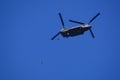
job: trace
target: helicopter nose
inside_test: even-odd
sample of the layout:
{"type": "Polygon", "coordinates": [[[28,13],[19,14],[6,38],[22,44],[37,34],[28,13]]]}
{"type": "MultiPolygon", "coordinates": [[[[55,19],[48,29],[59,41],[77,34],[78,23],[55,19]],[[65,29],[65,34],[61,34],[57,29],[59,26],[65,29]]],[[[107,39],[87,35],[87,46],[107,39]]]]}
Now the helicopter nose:
{"type": "Polygon", "coordinates": [[[87,29],[91,29],[92,27],[91,26],[87,29]]]}
{"type": "Polygon", "coordinates": [[[88,26],[85,28],[90,29],[91,29],[91,26],[88,26]]]}
{"type": "Polygon", "coordinates": [[[88,27],[84,27],[84,30],[88,30],[91,29],[91,26],[86,26],[88,27]]]}
{"type": "Polygon", "coordinates": [[[89,30],[91,27],[92,26],[89,26],[89,30]]]}

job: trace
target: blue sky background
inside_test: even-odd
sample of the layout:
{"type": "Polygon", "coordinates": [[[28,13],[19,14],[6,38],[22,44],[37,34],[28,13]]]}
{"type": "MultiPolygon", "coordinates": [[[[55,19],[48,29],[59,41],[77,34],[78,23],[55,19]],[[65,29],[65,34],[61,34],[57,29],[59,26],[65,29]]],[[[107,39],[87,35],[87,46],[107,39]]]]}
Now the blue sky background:
{"type": "Polygon", "coordinates": [[[1,0],[0,3],[0,80],[120,80],[120,25],[119,27],[120,19],[120,1],[118,0],[61,0],[1,0]],[[91,23],[93,31],[95,35],[95,39],[92,38],[89,31],[88,31],[83,35],[66,39],[59,36],[60,40],[56,40],[52,41],[50,40],[52,36],[58,32],[62,27],[58,14],[58,12],[61,12],[65,23],[65,26],[68,27],[76,26],[77,24],[72,23],[68,22],[69,19],[73,19],[79,21],[85,22],[87,23],[96,13],[100,12],[101,14],[95,21],[91,23]],[[43,64],[40,62],[43,61],[43,64]]]}

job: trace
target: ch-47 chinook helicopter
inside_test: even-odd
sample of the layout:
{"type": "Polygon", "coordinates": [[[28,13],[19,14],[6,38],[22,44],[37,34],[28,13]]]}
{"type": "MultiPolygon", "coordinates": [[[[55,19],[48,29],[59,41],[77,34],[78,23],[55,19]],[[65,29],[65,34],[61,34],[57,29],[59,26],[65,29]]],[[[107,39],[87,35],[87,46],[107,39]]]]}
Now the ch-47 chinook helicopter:
{"type": "Polygon", "coordinates": [[[59,15],[63,28],[55,35],[50,39],[53,40],[60,34],[64,37],[66,37],[66,38],[75,36],[84,34],[84,32],[89,30],[91,34],[92,37],[94,38],[95,37],[91,29],[92,27],[93,26],[89,25],[94,19],[100,15],[100,13],[98,13],[87,23],[85,23],[73,20],[69,20],[69,21],[74,23],[81,24],[81,25],[69,28],[65,28],[64,25],[64,21],[63,21],[61,13],[59,13],[59,15]]]}

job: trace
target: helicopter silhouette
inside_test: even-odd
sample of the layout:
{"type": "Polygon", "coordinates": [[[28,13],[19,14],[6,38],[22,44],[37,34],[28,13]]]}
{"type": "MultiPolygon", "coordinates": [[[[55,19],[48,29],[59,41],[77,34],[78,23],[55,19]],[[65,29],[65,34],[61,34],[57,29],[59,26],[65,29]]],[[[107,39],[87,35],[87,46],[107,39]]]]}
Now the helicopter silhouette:
{"type": "Polygon", "coordinates": [[[94,39],[95,37],[91,28],[93,27],[90,25],[91,21],[92,23],[94,19],[95,21],[95,17],[96,19],[100,14],[101,13],[97,13],[88,23],[85,23],[73,20],[69,20],[69,21],[75,23],[80,24],[82,25],[72,27],[70,28],[66,28],[64,27],[64,23],[61,13],[57,14],[59,15],[62,25],[62,29],[55,35],[50,39],[53,40],[60,34],[64,37],[69,38],[67,37],[72,37],[84,34],[84,32],[89,30],[91,34],[91,35],[94,39]]]}

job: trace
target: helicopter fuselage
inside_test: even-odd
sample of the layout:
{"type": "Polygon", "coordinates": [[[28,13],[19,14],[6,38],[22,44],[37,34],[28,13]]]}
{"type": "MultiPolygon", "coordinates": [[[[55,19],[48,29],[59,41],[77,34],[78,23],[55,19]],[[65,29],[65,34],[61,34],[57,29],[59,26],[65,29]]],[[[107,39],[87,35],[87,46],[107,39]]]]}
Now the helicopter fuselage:
{"type": "Polygon", "coordinates": [[[84,34],[84,32],[90,29],[91,27],[91,26],[86,24],[86,25],[77,26],[70,28],[63,28],[60,32],[63,37],[71,37],[84,34]]]}

